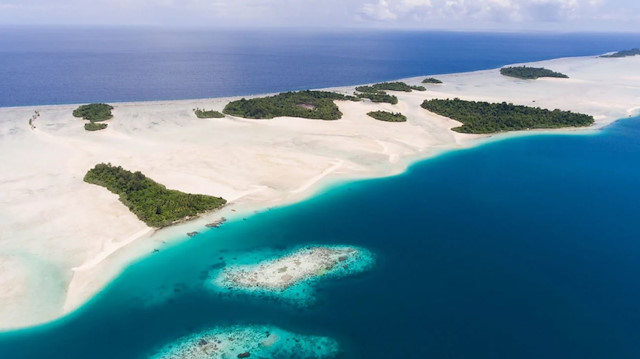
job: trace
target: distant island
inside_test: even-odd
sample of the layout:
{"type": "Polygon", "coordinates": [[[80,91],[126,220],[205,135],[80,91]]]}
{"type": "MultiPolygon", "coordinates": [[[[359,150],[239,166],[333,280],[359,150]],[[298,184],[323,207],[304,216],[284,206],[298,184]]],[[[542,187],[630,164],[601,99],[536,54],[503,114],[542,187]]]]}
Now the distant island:
{"type": "Polygon", "coordinates": [[[85,130],[90,131],[96,131],[104,129],[107,127],[107,124],[100,123],[102,124],[95,123],[108,120],[113,118],[112,109],[113,111],[113,106],[107,104],[101,103],[91,103],[93,104],[83,105],[80,106],[72,112],[72,115],[77,118],[81,118],[90,122],[84,125],[85,130]]]}
{"type": "Polygon", "coordinates": [[[516,66],[514,67],[505,67],[500,69],[500,73],[503,75],[516,78],[525,79],[536,79],[544,77],[559,78],[568,78],[567,75],[544,68],[531,67],[525,66],[516,66]]]}
{"type": "Polygon", "coordinates": [[[422,82],[422,83],[427,84],[442,84],[442,81],[436,78],[430,77],[429,78],[425,78],[422,82]]]}
{"type": "Polygon", "coordinates": [[[425,100],[420,106],[436,114],[450,118],[463,123],[463,125],[452,129],[456,132],[474,134],[484,134],[508,131],[553,128],[576,127],[588,126],[594,123],[594,118],[588,115],[575,113],[568,111],[542,109],[537,107],[528,107],[504,102],[498,103],[468,101],[456,99],[439,99],[425,100]]]}
{"type": "Polygon", "coordinates": [[[421,91],[426,91],[425,86],[411,86],[403,82],[385,82],[372,85],[359,86],[354,89],[357,91],[355,95],[360,98],[365,98],[375,103],[383,103],[398,104],[398,99],[396,96],[388,94],[386,91],[410,92],[414,90],[421,91]]]}
{"type": "Polygon", "coordinates": [[[140,172],[130,172],[119,166],[114,166],[110,164],[101,163],[88,171],[84,178],[85,182],[101,186],[118,195],[121,202],[141,220],[151,227],[164,227],[174,223],[223,206],[227,202],[223,198],[197,194],[191,194],[169,189],[162,185],[148,178],[140,172]]]}
{"type": "Polygon", "coordinates": [[[286,92],[273,96],[249,99],[244,99],[233,101],[227,104],[223,110],[224,114],[254,119],[271,119],[277,117],[287,116],[313,119],[332,120],[336,120],[341,118],[342,114],[333,101],[336,100],[343,100],[358,101],[359,99],[353,96],[348,96],[332,92],[322,91],[308,91],[290,92],[286,92]]]}
{"type": "Polygon", "coordinates": [[[426,91],[426,88],[423,86],[411,86],[403,82],[384,82],[372,85],[366,86],[359,86],[355,88],[356,91],[366,93],[374,93],[382,91],[393,91],[410,92],[414,90],[421,91],[426,91]]]}
{"type": "Polygon", "coordinates": [[[225,116],[224,114],[218,111],[212,110],[208,110],[197,108],[193,110],[197,118],[224,118],[225,116]]]}
{"type": "Polygon", "coordinates": [[[605,55],[601,55],[600,57],[605,58],[619,58],[633,56],[640,55],[640,48],[633,48],[635,49],[625,50],[619,51],[612,54],[605,55]]]}
{"type": "Polygon", "coordinates": [[[398,112],[399,113],[395,113],[384,111],[371,111],[373,112],[368,112],[367,115],[373,118],[381,121],[390,122],[406,122],[408,118],[404,115],[398,112]]]}

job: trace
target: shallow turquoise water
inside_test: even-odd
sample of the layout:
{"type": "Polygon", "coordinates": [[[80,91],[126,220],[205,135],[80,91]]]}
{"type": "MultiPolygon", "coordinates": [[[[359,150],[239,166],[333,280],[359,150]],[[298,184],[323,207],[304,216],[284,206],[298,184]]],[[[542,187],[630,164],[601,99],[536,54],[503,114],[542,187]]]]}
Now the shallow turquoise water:
{"type": "Polygon", "coordinates": [[[344,358],[640,358],[640,225],[640,118],[623,120],[594,135],[541,135],[503,140],[467,150],[455,151],[417,164],[400,176],[342,184],[298,204],[268,211],[211,230],[170,249],[163,250],[131,266],[97,298],[74,315],[47,326],[0,334],[0,358],[144,358],[181,336],[223,325],[270,325],[296,333],[325,336],[339,341],[344,358]],[[221,266],[223,259],[266,248],[285,251],[302,243],[359,245],[376,254],[376,267],[361,275],[316,283],[316,305],[302,310],[270,298],[218,297],[205,287],[210,271],[221,266]]]}

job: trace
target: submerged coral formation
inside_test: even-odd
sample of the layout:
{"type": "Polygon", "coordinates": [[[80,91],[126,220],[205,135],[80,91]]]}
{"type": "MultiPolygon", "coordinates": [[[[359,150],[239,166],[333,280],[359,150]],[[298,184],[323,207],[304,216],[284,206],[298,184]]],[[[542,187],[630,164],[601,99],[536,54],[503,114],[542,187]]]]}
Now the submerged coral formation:
{"type": "Polygon", "coordinates": [[[280,358],[317,359],[331,358],[337,355],[339,348],[338,343],[333,339],[326,337],[295,334],[275,327],[267,326],[235,326],[216,328],[193,334],[179,339],[163,348],[150,359],[204,359],[249,358],[269,358],[276,359],[280,358]]]}
{"type": "Polygon", "coordinates": [[[321,278],[336,277],[341,277],[362,272],[371,267],[374,261],[372,253],[365,249],[351,246],[306,246],[281,255],[274,256],[270,253],[262,256],[262,260],[247,263],[241,260],[239,264],[228,265],[214,272],[211,283],[216,291],[229,294],[244,293],[277,297],[301,306],[312,304],[314,300],[312,284],[321,278]]]}

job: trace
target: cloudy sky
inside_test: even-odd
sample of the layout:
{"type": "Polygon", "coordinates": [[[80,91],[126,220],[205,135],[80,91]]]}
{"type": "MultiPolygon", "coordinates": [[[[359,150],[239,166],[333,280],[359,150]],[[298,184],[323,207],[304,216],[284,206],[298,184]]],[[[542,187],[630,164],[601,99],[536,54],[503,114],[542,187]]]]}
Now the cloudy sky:
{"type": "Polygon", "coordinates": [[[246,27],[250,26],[263,27],[363,28],[394,28],[462,30],[533,31],[640,31],[638,24],[640,17],[640,0],[0,0],[0,25],[63,24],[88,25],[158,25],[180,27],[246,27]]]}

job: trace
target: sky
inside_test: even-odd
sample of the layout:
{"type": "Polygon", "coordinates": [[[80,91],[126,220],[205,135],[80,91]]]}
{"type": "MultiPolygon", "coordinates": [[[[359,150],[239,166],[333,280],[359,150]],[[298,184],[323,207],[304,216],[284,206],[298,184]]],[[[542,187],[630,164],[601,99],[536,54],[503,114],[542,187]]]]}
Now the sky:
{"type": "Polygon", "coordinates": [[[269,27],[300,27],[333,29],[348,28],[366,28],[464,31],[469,30],[494,31],[549,31],[578,32],[587,31],[640,32],[640,0],[0,0],[0,25],[105,25],[109,26],[132,25],[179,27],[222,27],[226,28],[269,27]]]}

